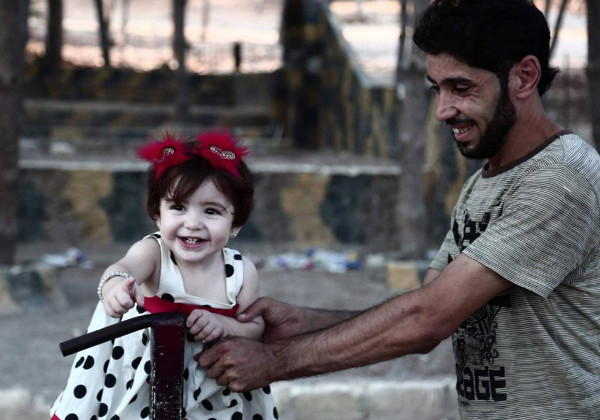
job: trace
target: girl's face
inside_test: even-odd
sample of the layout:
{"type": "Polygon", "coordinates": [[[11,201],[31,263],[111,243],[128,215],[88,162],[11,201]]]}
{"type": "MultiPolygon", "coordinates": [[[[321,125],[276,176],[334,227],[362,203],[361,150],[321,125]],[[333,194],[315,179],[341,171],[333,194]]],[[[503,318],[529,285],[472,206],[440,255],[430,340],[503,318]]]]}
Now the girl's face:
{"type": "MultiPolygon", "coordinates": [[[[220,251],[227,244],[231,234],[234,209],[230,201],[216,186],[213,180],[207,179],[183,202],[175,202],[171,199],[163,198],[160,204],[159,230],[163,242],[174,254],[178,263],[196,263],[210,262],[211,258],[220,257],[220,251]]],[[[238,228],[232,229],[237,233],[238,228]]]]}

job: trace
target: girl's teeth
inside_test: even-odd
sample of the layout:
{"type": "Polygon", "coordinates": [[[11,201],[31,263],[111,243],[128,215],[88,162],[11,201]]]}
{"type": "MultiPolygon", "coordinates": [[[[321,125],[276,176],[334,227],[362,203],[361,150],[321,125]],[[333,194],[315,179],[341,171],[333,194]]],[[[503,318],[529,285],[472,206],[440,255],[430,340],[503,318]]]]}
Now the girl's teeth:
{"type": "Polygon", "coordinates": [[[187,238],[186,241],[187,243],[192,244],[198,242],[198,240],[194,238],[187,238]]]}

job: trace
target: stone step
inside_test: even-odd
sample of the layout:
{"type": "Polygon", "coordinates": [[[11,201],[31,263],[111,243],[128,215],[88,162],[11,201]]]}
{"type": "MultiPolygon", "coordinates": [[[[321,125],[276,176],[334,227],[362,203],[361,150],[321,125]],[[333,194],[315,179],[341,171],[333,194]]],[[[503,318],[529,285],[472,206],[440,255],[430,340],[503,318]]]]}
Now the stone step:
{"type": "MultiPolygon", "coordinates": [[[[80,125],[102,126],[111,125],[121,126],[140,125],[153,126],[165,121],[176,121],[175,114],[175,106],[171,104],[150,104],[113,101],[59,100],[37,99],[26,99],[24,103],[25,113],[25,119],[28,125],[54,125],[66,123],[80,125]]],[[[213,106],[191,105],[190,112],[192,122],[213,124],[217,120],[230,121],[244,125],[263,124],[271,120],[269,107],[259,105],[213,106]]]]}
{"type": "Polygon", "coordinates": [[[24,104],[25,112],[25,120],[22,132],[22,153],[26,156],[43,153],[75,154],[80,153],[126,153],[151,137],[158,137],[165,131],[170,131],[182,136],[193,136],[196,132],[212,127],[230,127],[237,136],[250,141],[264,143],[279,137],[281,132],[280,124],[271,117],[268,110],[260,106],[192,106],[190,110],[191,119],[183,125],[175,119],[175,109],[173,105],[150,104],[98,101],[67,101],[27,99],[24,104]]]}

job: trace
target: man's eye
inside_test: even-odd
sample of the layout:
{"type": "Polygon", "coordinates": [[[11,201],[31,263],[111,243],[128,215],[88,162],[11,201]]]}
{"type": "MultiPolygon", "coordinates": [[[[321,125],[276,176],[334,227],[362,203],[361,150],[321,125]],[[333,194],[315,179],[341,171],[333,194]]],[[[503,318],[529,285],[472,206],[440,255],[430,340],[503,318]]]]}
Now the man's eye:
{"type": "Polygon", "coordinates": [[[454,89],[455,92],[459,94],[463,94],[469,91],[469,86],[455,86],[454,89]]]}
{"type": "Polygon", "coordinates": [[[439,86],[435,85],[432,85],[428,88],[434,92],[434,93],[439,94],[440,90],[439,86]]]}

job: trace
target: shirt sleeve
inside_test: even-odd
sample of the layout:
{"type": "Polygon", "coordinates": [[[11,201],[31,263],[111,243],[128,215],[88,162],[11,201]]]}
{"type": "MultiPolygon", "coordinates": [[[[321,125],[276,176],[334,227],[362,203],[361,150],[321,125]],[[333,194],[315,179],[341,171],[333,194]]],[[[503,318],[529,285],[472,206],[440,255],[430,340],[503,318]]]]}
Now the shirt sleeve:
{"type": "Polygon", "coordinates": [[[453,249],[457,249],[456,244],[452,230],[449,230],[443,242],[436,255],[429,265],[429,267],[438,271],[443,271],[449,263],[454,257],[452,256],[454,253],[453,249]]]}
{"type": "MultiPolygon", "coordinates": [[[[455,204],[452,212],[451,219],[451,226],[446,235],[435,257],[430,263],[429,268],[442,272],[448,264],[460,254],[460,251],[457,244],[458,244],[459,238],[454,226],[457,215],[457,209],[455,204]]],[[[457,202],[464,200],[465,194],[473,188],[473,186],[480,177],[481,170],[479,170],[468,179],[464,184],[457,202]]]]}
{"type": "Polygon", "coordinates": [[[502,213],[495,222],[491,224],[484,233],[464,250],[464,254],[486,266],[513,283],[540,295],[546,297],[573,272],[584,264],[588,256],[597,246],[599,235],[599,222],[598,197],[592,185],[580,174],[571,168],[563,165],[548,166],[527,176],[505,202],[502,213]]]}

